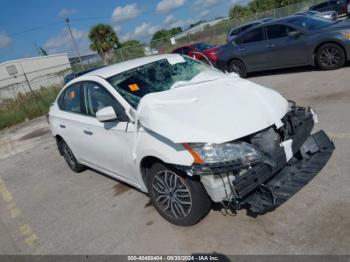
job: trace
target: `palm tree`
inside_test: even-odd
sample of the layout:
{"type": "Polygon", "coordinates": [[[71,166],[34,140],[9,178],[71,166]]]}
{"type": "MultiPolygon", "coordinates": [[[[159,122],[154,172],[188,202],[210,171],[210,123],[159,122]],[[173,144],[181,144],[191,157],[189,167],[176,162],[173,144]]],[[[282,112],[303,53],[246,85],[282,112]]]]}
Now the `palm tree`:
{"type": "Polygon", "coordinates": [[[91,28],[89,34],[89,38],[91,42],[90,47],[90,49],[96,51],[100,54],[102,58],[104,63],[108,63],[111,57],[111,51],[116,48],[118,48],[121,46],[118,38],[116,34],[111,26],[106,24],[97,24],[91,28]]]}

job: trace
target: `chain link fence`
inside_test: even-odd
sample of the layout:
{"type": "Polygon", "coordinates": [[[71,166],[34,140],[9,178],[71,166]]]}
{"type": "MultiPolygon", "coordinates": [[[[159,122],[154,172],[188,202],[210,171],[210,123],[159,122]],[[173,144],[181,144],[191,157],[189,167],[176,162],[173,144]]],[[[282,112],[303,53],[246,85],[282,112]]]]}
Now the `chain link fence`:
{"type": "MultiPolygon", "coordinates": [[[[215,45],[220,45],[226,42],[227,33],[231,28],[256,20],[266,18],[279,18],[306,10],[312,5],[319,3],[324,0],[307,0],[302,2],[277,9],[255,14],[251,16],[237,19],[230,19],[222,20],[215,24],[201,26],[199,30],[190,30],[177,35],[133,46],[125,47],[100,54],[100,58],[91,63],[89,62],[80,64],[77,62],[71,64],[71,69],[76,72],[87,70],[102,66],[151,55],[171,52],[175,48],[194,42],[206,42],[215,45]]],[[[47,113],[49,107],[64,84],[64,75],[72,71],[67,69],[45,75],[45,70],[33,71],[26,74],[21,74],[0,80],[0,130],[12,125],[47,113]]]]}

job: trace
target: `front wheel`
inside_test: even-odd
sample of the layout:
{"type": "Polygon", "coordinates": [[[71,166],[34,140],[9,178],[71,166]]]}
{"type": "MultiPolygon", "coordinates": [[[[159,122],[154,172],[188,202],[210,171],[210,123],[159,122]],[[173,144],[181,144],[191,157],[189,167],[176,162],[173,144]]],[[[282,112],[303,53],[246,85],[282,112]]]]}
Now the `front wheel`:
{"type": "Polygon", "coordinates": [[[155,163],[150,170],[150,175],[148,178],[148,184],[149,196],[153,205],[160,214],[163,217],[168,221],[173,224],[181,226],[190,226],[198,222],[210,211],[211,205],[211,201],[200,181],[196,181],[195,179],[188,177],[180,172],[161,163],[155,163]]]}
{"type": "Polygon", "coordinates": [[[229,64],[228,69],[229,72],[233,72],[237,73],[240,77],[245,78],[247,77],[247,70],[245,65],[241,60],[237,59],[233,59],[229,64]]]}
{"type": "Polygon", "coordinates": [[[337,69],[341,67],[345,64],[346,60],[345,52],[344,51],[339,45],[330,43],[329,44],[325,44],[319,48],[316,54],[316,62],[319,68],[323,70],[332,70],[337,69]]]}
{"type": "Polygon", "coordinates": [[[86,167],[78,162],[73,153],[65,141],[62,139],[58,144],[59,150],[62,154],[65,160],[72,171],[76,173],[79,173],[87,169],[86,168],[86,167]]]}

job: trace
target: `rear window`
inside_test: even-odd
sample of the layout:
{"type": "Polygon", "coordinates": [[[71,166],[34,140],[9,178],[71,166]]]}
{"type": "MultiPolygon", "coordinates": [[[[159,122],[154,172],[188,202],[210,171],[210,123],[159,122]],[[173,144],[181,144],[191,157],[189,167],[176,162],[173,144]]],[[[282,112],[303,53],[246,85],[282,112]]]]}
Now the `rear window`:
{"type": "Polygon", "coordinates": [[[264,40],[264,33],[263,28],[258,28],[260,29],[257,29],[250,31],[246,33],[235,42],[238,44],[242,44],[256,42],[264,40]]]}
{"type": "Polygon", "coordinates": [[[214,46],[204,43],[196,43],[198,44],[194,44],[193,47],[201,51],[203,51],[209,48],[210,48],[214,46]]]}

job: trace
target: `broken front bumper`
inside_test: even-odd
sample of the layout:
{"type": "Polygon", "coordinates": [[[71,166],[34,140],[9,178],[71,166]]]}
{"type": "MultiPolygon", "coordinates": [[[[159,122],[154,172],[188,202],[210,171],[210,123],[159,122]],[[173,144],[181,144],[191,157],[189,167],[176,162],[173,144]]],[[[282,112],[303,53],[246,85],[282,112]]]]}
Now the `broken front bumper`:
{"type": "Polygon", "coordinates": [[[247,138],[253,144],[262,148],[269,161],[265,161],[245,169],[237,170],[237,163],[219,163],[195,167],[190,170],[195,174],[200,175],[201,181],[211,198],[215,202],[223,202],[229,203],[230,208],[238,210],[244,208],[248,210],[250,214],[262,214],[275,208],[283,203],[287,200],[315,177],[328,161],[335,147],[324,131],[320,131],[312,135],[310,135],[314,125],[314,118],[312,110],[298,107],[294,107],[283,119],[284,127],[276,131],[273,127],[262,131],[247,138]],[[284,142],[273,142],[271,131],[284,142]]]}
{"type": "Polygon", "coordinates": [[[329,160],[335,147],[324,131],[319,131],[313,135],[309,136],[303,145],[300,149],[301,157],[300,159],[294,158],[273,177],[259,186],[253,193],[249,195],[239,203],[240,207],[245,207],[253,215],[262,214],[274,209],[285,202],[303,187],[317,175],[329,160]]]}

